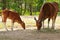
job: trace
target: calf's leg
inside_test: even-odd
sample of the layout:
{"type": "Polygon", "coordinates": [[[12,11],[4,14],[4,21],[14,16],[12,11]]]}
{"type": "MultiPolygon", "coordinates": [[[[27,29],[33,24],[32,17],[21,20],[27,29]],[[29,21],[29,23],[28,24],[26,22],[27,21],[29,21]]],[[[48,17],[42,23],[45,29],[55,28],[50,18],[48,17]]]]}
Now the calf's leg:
{"type": "Polygon", "coordinates": [[[15,21],[12,21],[11,31],[12,30],[13,32],[14,22],[15,21]]]}
{"type": "Polygon", "coordinates": [[[6,26],[6,20],[7,18],[2,17],[2,21],[6,30],[8,31],[8,30],[6,26]]]}

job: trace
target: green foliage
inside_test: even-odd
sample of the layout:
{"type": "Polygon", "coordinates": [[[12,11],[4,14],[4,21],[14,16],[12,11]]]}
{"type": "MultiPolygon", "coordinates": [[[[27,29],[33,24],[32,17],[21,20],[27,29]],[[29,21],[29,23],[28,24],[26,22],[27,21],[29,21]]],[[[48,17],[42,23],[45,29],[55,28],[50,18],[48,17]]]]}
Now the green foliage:
{"type": "Polygon", "coordinates": [[[60,16],[60,12],[58,12],[58,16],[60,16]]]}
{"type": "Polygon", "coordinates": [[[40,11],[40,9],[44,1],[45,0],[38,0],[37,4],[38,2],[37,6],[37,10],[40,11]]]}
{"type": "MultiPolygon", "coordinates": [[[[37,15],[41,12],[33,12],[32,15],[37,15]]],[[[27,10],[24,15],[27,16],[29,16],[29,12],[27,10]]]]}
{"type": "MultiPolygon", "coordinates": [[[[43,5],[44,2],[54,2],[54,1],[59,3],[59,8],[60,8],[60,3],[59,2],[60,2],[60,0],[6,0],[6,6],[7,8],[12,9],[18,12],[19,14],[23,15],[24,14],[24,15],[27,14],[26,12],[27,9],[28,13],[30,15],[30,12],[32,12],[32,15],[37,14],[37,12],[39,12],[42,5],[43,5]],[[33,10],[31,11],[31,10],[33,10]],[[31,9],[30,8],[31,8],[31,9]],[[30,11],[30,12],[29,12],[30,11]]],[[[2,1],[0,2],[0,9],[2,9],[2,8],[4,4],[3,3],[2,1]]],[[[38,14],[39,14],[39,13],[38,14]]]]}

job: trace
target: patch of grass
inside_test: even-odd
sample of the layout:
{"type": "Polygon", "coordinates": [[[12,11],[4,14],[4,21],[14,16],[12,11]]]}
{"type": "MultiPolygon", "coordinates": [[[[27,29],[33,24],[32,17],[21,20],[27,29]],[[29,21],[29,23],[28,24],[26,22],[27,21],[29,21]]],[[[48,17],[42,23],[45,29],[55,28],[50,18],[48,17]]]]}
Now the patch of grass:
{"type": "Polygon", "coordinates": [[[0,23],[0,29],[3,28],[3,25],[4,24],[0,23]]]}
{"type": "MultiPolygon", "coordinates": [[[[29,16],[30,14],[30,12],[26,11],[24,15],[25,16],[29,16]]],[[[40,12],[33,12],[32,15],[36,15],[36,16],[40,14],[40,12]]],[[[60,12],[58,12],[58,16],[60,16],[60,12]]]]}
{"type": "Polygon", "coordinates": [[[27,16],[29,16],[29,12],[27,10],[24,15],[27,16]]]}
{"type": "Polygon", "coordinates": [[[60,16],[60,12],[58,12],[58,16],[60,16]]]}
{"type": "Polygon", "coordinates": [[[40,12],[33,12],[32,15],[36,15],[36,16],[40,14],[40,12]]]}
{"type": "Polygon", "coordinates": [[[0,36],[0,40],[22,40],[24,39],[16,38],[7,36],[3,35],[5,36],[0,36]]]}
{"type": "Polygon", "coordinates": [[[60,29],[55,30],[50,28],[51,29],[47,28],[45,28],[38,31],[42,32],[47,33],[60,33],[60,29]]]}
{"type": "MultiPolygon", "coordinates": [[[[7,28],[11,28],[12,25],[11,22],[7,21],[9,22],[6,22],[6,26],[7,28]]],[[[0,29],[4,28],[4,25],[1,21],[0,25],[0,29]]],[[[14,27],[18,26],[19,24],[15,22],[14,25],[14,27]]]]}
{"type": "MultiPolygon", "coordinates": [[[[30,12],[26,11],[24,15],[25,16],[29,16],[30,14],[30,12]]],[[[39,12],[33,12],[32,15],[39,15],[39,12]]]]}

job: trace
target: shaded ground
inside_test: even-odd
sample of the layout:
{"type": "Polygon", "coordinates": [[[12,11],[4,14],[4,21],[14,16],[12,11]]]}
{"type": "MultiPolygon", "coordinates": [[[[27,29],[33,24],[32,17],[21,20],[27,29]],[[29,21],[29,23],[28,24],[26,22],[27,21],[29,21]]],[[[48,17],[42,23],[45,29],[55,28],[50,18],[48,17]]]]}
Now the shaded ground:
{"type": "Polygon", "coordinates": [[[0,32],[0,40],[60,40],[60,33],[58,31],[57,33],[53,32],[54,33],[48,32],[41,32],[41,31],[26,29],[28,30],[20,30],[12,31],[6,32],[8,31],[4,32],[6,31],[0,32]]]}

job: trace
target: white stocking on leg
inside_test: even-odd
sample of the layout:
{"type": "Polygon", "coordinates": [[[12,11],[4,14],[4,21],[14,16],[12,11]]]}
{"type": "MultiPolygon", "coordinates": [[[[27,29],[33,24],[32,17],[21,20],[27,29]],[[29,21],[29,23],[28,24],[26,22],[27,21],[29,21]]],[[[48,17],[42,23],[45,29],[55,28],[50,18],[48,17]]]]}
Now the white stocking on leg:
{"type": "Polygon", "coordinates": [[[4,27],[8,32],[7,26],[6,28],[6,24],[7,23],[3,22],[4,26],[4,27]]]}
{"type": "Polygon", "coordinates": [[[11,30],[13,31],[14,22],[13,24],[12,22],[11,30]]]}

